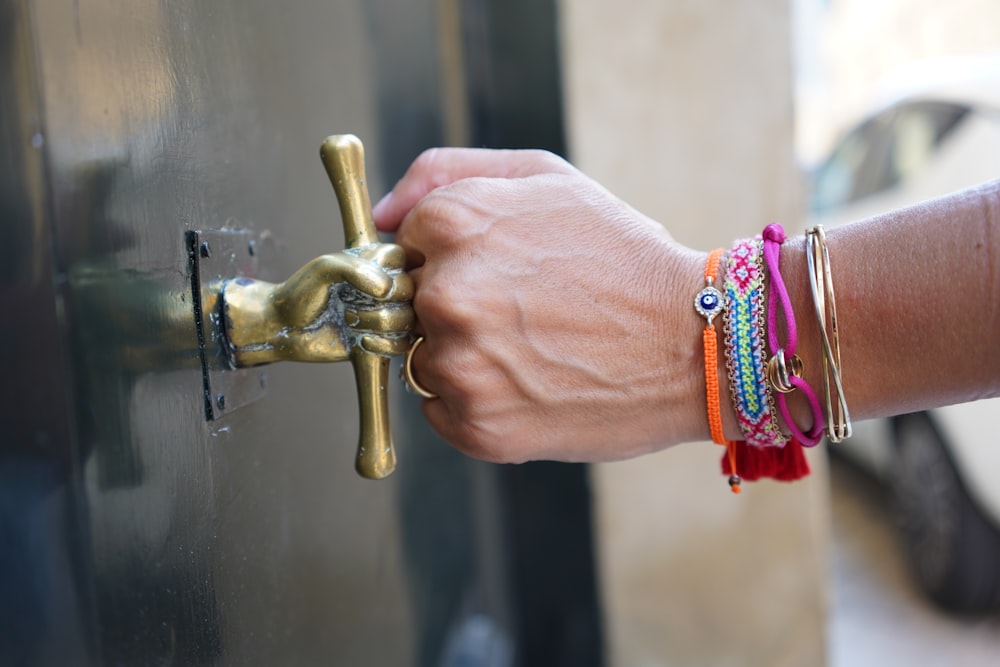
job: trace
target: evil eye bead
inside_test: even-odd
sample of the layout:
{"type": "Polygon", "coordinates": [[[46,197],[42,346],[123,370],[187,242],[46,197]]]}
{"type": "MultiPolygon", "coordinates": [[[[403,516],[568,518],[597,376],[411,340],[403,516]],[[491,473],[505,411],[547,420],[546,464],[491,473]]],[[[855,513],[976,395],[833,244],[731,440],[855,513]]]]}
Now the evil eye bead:
{"type": "Polygon", "coordinates": [[[708,320],[710,325],[713,319],[723,310],[723,298],[721,292],[713,287],[707,286],[695,297],[694,306],[697,312],[708,320]]]}

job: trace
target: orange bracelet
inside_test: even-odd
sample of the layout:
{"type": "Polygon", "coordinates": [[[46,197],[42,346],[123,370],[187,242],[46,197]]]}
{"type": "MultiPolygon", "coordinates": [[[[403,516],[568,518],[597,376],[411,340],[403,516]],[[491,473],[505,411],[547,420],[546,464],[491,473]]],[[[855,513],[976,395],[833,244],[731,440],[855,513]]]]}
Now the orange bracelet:
{"type": "Polygon", "coordinates": [[[694,303],[696,311],[706,318],[706,326],[703,332],[703,345],[705,368],[707,414],[711,437],[716,444],[726,446],[731,469],[733,473],[730,479],[730,485],[734,493],[740,493],[740,480],[736,472],[736,443],[725,439],[722,425],[718,377],[718,349],[716,332],[713,322],[714,317],[720,314],[724,308],[723,294],[713,286],[724,249],[718,248],[710,253],[707,260],[705,272],[706,287],[696,296],[694,303]]]}
{"type": "Polygon", "coordinates": [[[714,317],[723,311],[723,294],[713,286],[722,254],[724,250],[718,247],[709,254],[705,271],[706,287],[696,296],[695,305],[697,312],[706,318],[706,326],[703,332],[703,341],[708,422],[712,439],[716,444],[727,445],[728,441],[724,438],[721,417],[718,376],[718,358],[717,337],[713,321],[714,317]]]}

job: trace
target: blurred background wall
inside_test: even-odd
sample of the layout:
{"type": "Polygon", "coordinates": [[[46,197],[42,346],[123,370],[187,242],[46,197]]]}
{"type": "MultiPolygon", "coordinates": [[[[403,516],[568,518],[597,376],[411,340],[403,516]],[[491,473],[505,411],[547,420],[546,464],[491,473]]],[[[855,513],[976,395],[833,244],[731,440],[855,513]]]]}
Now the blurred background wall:
{"type": "MultiPolygon", "coordinates": [[[[706,250],[758,232],[768,223],[779,219],[795,234],[803,229],[803,185],[795,162],[790,4],[785,0],[758,0],[748,3],[719,0],[620,0],[614,4],[564,0],[560,4],[569,152],[577,165],[641,211],[662,222],[681,243],[706,250]]],[[[618,667],[673,665],[823,665],[825,660],[827,488],[822,450],[809,453],[815,475],[798,484],[751,483],[739,497],[731,494],[719,467],[721,448],[710,443],[690,444],[633,461],[593,466],[599,564],[608,640],[608,664],[618,667]]]]}

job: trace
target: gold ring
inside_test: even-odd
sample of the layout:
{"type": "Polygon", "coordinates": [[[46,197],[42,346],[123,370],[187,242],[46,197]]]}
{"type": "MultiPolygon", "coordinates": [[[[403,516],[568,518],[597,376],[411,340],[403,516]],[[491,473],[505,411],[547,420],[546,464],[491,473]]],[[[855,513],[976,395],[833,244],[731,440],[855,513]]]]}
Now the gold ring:
{"type": "Polygon", "coordinates": [[[790,393],[796,388],[791,381],[792,378],[801,378],[803,374],[803,363],[797,354],[786,360],[783,348],[779,348],[768,361],[766,368],[767,377],[772,388],[781,393],[790,393]]]}
{"type": "Polygon", "coordinates": [[[424,340],[424,336],[418,336],[406,354],[404,363],[401,372],[401,377],[407,389],[427,399],[437,399],[438,395],[428,390],[418,383],[413,374],[412,367],[412,358],[416,349],[424,340]]]}

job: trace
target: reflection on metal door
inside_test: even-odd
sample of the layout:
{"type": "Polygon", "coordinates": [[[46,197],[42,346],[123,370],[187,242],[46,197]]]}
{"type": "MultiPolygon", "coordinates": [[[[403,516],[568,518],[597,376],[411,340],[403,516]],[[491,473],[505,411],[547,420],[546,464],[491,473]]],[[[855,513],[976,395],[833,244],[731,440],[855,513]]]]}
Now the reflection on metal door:
{"type": "Polygon", "coordinates": [[[4,664],[459,665],[600,664],[600,652],[584,470],[576,467],[524,466],[512,471],[470,462],[429,435],[414,401],[397,395],[392,409],[400,469],[386,482],[363,481],[352,469],[359,420],[350,365],[270,365],[257,375],[252,397],[207,421],[185,234],[195,230],[242,229],[252,233],[259,277],[278,281],[318,254],[344,247],[335,197],[317,158],[318,142],[331,133],[351,132],[365,139],[374,196],[423,148],[464,133],[474,143],[541,143],[502,111],[531,93],[492,75],[521,18],[554,34],[550,3],[346,1],[289,5],[266,2],[9,2],[0,7],[0,149],[0,204],[10,241],[0,252],[0,307],[4,315],[3,390],[0,412],[0,651],[4,664]],[[549,492],[567,506],[549,506],[549,492]],[[552,524],[574,527],[555,535],[552,524]]]}

